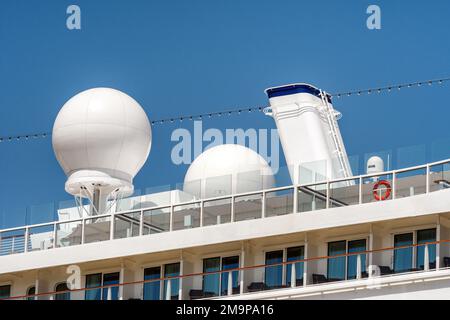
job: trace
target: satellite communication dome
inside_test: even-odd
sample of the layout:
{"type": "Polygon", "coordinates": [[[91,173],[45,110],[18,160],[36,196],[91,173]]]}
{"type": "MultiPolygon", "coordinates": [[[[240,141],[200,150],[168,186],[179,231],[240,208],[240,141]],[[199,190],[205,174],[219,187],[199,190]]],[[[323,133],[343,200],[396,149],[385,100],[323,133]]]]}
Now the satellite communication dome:
{"type": "Polygon", "coordinates": [[[204,198],[217,197],[234,193],[242,193],[270,188],[274,186],[274,180],[273,171],[263,157],[251,149],[240,145],[230,144],[225,144],[210,148],[198,156],[190,166],[185,176],[184,183],[184,191],[204,198]]]}
{"type": "Polygon", "coordinates": [[[384,163],[383,159],[378,156],[373,156],[369,158],[367,162],[367,174],[377,173],[384,172],[384,163]]]}
{"type": "Polygon", "coordinates": [[[53,148],[57,159],[68,178],[65,187],[66,191],[75,196],[90,198],[95,197],[95,193],[106,202],[108,196],[113,192],[126,196],[133,193],[133,187],[132,182],[134,177],[144,164],[149,154],[151,146],[151,126],[144,110],[135,100],[123,92],[109,88],[94,88],[79,93],[66,102],[58,114],[53,127],[52,140],[53,148]]]}

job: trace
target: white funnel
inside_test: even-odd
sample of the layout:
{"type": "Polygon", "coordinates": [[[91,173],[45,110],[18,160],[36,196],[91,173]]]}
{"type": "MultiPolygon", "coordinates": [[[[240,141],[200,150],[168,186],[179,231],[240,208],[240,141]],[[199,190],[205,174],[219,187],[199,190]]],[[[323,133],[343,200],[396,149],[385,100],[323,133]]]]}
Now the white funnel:
{"type": "Polygon", "coordinates": [[[293,183],[308,183],[318,180],[343,178],[352,176],[351,170],[346,152],[337,122],[340,113],[333,109],[330,95],[308,84],[300,83],[271,88],[265,90],[270,102],[270,111],[266,112],[274,118],[278,131],[291,178],[293,183]],[[308,172],[310,174],[302,174],[308,172]]]}

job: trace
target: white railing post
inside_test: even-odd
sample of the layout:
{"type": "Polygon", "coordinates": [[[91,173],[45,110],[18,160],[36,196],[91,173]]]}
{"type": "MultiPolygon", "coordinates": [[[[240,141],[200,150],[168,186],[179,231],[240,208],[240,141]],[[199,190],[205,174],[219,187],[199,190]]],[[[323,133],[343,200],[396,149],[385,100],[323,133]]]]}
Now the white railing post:
{"type": "Polygon", "coordinates": [[[167,279],[169,280],[165,280],[167,281],[166,294],[165,300],[171,300],[171,279],[167,279]]]}
{"type": "Polygon", "coordinates": [[[264,218],[265,218],[266,208],[266,192],[262,192],[262,208],[261,217],[264,218]]]}
{"type": "Polygon", "coordinates": [[[296,287],[296,265],[297,264],[293,263],[291,265],[291,286],[292,288],[296,287]]]}
{"type": "Polygon", "coordinates": [[[431,165],[427,164],[426,169],[426,193],[428,194],[430,191],[430,166],[431,165]]]}
{"type": "Polygon", "coordinates": [[[55,221],[53,231],[53,248],[56,248],[57,246],[57,224],[55,221]]]}
{"type": "Polygon", "coordinates": [[[235,198],[233,195],[231,198],[231,222],[234,222],[235,220],[235,198]]]}
{"type": "MultiPolygon", "coordinates": [[[[374,237],[373,230],[373,226],[371,223],[370,227],[369,242],[369,251],[370,251],[368,255],[368,260],[369,260],[368,264],[369,266],[373,264],[374,257],[373,254],[373,247],[374,237]]],[[[371,277],[371,273],[369,271],[369,277],[371,277]]]]}
{"type": "Polygon", "coordinates": [[[298,190],[299,190],[297,186],[298,185],[295,185],[293,191],[294,192],[293,197],[293,213],[298,213],[298,190]]]}
{"type": "Polygon", "coordinates": [[[326,207],[327,209],[331,206],[329,206],[330,198],[330,184],[328,180],[327,179],[326,186],[326,207]]]}
{"type": "Polygon", "coordinates": [[[174,213],[174,208],[173,204],[171,204],[170,209],[170,220],[169,231],[173,231],[173,227],[174,213]]]}
{"type": "Polygon", "coordinates": [[[179,287],[178,296],[178,300],[183,300],[183,284],[184,266],[184,259],[185,258],[181,257],[180,264],[180,274],[179,272],[180,277],[178,279],[179,287]]]}
{"type": "Polygon", "coordinates": [[[392,199],[394,200],[396,199],[397,183],[396,184],[397,180],[397,175],[395,171],[393,171],[392,176],[393,181],[392,184],[392,199]]]}
{"type": "Polygon", "coordinates": [[[107,292],[107,299],[108,301],[112,300],[112,288],[110,287],[108,287],[107,292]]]}
{"type": "Polygon", "coordinates": [[[361,279],[362,277],[362,265],[361,256],[359,253],[357,256],[357,263],[356,274],[357,272],[356,277],[357,279],[361,279]]]}
{"type": "Polygon", "coordinates": [[[80,221],[82,222],[81,225],[81,244],[84,244],[85,242],[85,229],[86,219],[84,218],[80,221]]]}
{"type": "Polygon", "coordinates": [[[204,211],[203,213],[204,209],[204,202],[202,199],[200,202],[200,227],[203,227],[203,219],[204,211]]]}
{"type": "Polygon", "coordinates": [[[139,227],[139,236],[142,236],[143,234],[143,224],[144,216],[144,212],[141,208],[140,214],[139,227]]]}
{"type": "Polygon", "coordinates": [[[426,244],[424,250],[424,271],[429,271],[429,251],[428,244],[426,244]]]}
{"type": "Polygon", "coordinates": [[[24,248],[24,252],[28,252],[28,243],[30,238],[29,231],[29,227],[26,227],[25,230],[25,235],[24,239],[25,243],[24,248]]]}
{"type": "Polygon", "coordinates": [[[113,240],[114,238],[115,221],[115,215],[112,213],[110,216],[111,221],[110,222],[110,240],[113,240]]]}
{"type": "Polygon", "coordinates": [[[232,272],[230,272],[232,271],[228,272],[228,283],[227,292],[228,296],[231,296],[233,293],[233,283],[232,272]]]}
{"type": "Polygon", "coordinates": [[[435,264],[435,269],[438,270],[440,269],[440,263],[441,251],[440,253],[441,247],[441,228],[440,219],[438,215],[438,220],[436,234],[436,239],[438,242],[436,245],[436,251],[435,264]]]}
{"type": "Polygon", "coordinates": [[[243,268],[245,267],[245,247],[244,243],[241,243],[241,249],[240,266],[241,270],[239,270],[239,274],[238,274],[240,281],[240,294],[242,295],[244,292],[244,277],[245,273],[243,268]]]}
{"type": "Polygon", "coordinates": [[[303,262],[303,286],[306,287],[308,283],[308,263],[309,251],[308,253],[309,246],[309,242],[307,236],[308,235],[305,235],[304,254],[304,260],[307,260],[303,262]]]}
{"type": "Polygon", "coordinates": [[[363,180],[361,176],[359,178],[359,204],[362,204],[363,194],[363,180]]]}

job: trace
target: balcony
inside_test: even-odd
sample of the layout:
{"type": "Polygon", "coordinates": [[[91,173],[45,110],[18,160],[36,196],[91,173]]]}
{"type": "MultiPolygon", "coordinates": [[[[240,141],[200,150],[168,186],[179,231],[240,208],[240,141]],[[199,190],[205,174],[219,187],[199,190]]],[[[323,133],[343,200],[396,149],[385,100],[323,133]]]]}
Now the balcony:
{"type": "MultiPolygon", "coordinates": [[[[119,271],[106,273],[92,272],[83,276],[82,287],[69,289],[61,285],[63,278],[56,281],[57,285],[54,290],[43,290],[31,294],[13,295],[3,298],[13,300],[115,300],[136,299],[140,300],[225,299],[245,299],[293,297],[303,298],[312,295],[334,294],[339,291],[351,292],[363,296],[373,289],[421,284],[421,290],[426,290],[428,283],[440,282],[445,285],[450,277],[450,239],[431,241],[435,235],[426,230],[427,234],[417,234],[415,243],[404,245],[405,237],[398,237],[394,247],[367,249],[373,241],[365,242],[350,240],[340,249],[338,242],[328,242],[328,256],[309,256],[307,252],[320,252],[314,250],[322,243],[312,240],[300,246],[287,248],[283,250],[265,251],[265,264],[245,265],[240,253],[230,253],[231,256],[206,258],[202,260],[203,272],[192,272],[200,261],[193,258],[159,265],[155,263],[150,266],[140,266],[133,271],[124,267],[119,271]]],[[[58,277],[57,273],[52,275],[53,278],[58,277]]]]}

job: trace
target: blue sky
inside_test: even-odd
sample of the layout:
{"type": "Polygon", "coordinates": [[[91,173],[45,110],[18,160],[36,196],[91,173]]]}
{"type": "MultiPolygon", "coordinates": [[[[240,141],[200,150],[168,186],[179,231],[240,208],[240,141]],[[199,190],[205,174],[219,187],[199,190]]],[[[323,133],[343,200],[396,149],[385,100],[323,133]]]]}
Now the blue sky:
{"type": "MultiPolygon", "coordinates": [[[[139,101],[151,119],[238,107],[268,104],[263,90],[271,86],[295,82],[310,82],[330,92],[450,76],[450,19],[450,2],[444,0],[424,1],[292,1],[240,0],[146,1],[102,0],[42,1],[3,0],[0,5],[0,135],[4,136],[34,132],[50,131],[59,109],[73,95],[90,87],[107,86],[124,91],[139,101]],[[82,14],[82,30],[70,31],[66,28],[66,8],[71,4],[79,4],[82,14]],[[380,5],[382,15],[382,29],[374,31],[366,28],[366,8],[371,4],[380,5]]],[[[437,85],[387,94],[344,98],[334,101],[335,107],[344,114],[340,125],[348,153],[363,158],[367,152],[393,150],[395,165],[411,165],[419,162],[447,158],[450,153],[450,143],[448,130],[450,85],[437,85]],[[405,146],[418,146],[399,154],[395,150],[405,146]]],[[[6,227],[44,221],[52,218],[45,204],[71,198],[64,190],[65,177],[54,156],[49,138],[30,141],[4,142],[0,145],[0,226],[6,227]]],[[[174,166],[169,159],[173,145],[170,136],[176,125],[153,127],[153,145],[149,159],[134,181],[136,189],[176,183],[183,180],[186,166],[174,166]]],[[[247,114],[240,117],[224,117],[203,122],[204,128],[274,128],[273,120],[260,114],[247,114]]],[[[182,126],[191,129],[192,125],[185,121],[182,126]]]]}

